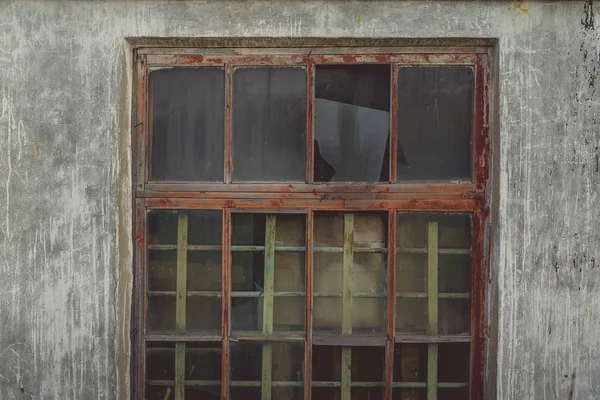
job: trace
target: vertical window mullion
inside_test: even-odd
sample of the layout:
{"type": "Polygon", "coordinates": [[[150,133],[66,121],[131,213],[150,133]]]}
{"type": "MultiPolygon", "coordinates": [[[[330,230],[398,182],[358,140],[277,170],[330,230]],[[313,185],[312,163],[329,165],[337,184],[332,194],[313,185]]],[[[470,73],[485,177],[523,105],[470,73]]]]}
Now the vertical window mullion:
{"type": "MultiPolygon", "coordinates": [[[[185,333],[186,324],[187,277],[188,226],[188,213],[179,211],[177,228],[178,232],[177,241],[177,273],[176,288],[177,292],[176,303],[176,328],[179,333],[185,333]]],[[[184,400],[185,385],[184,383],[185,375],[185,342],[177,342],[175,356],[175,400],[184,400]]]]}
{"type": "MultiPolygon", "coordinates": [[[[263,296],[263,334],[273,334],[273,328],[274,289],[274,270],[276,227],[276,216],[271,214],[266,216],[265,239],[264,283],[263,296]]],[[[263,343],[262,352],[262,382],[261,386],[262,390],[261,400],[270,400],[272,388],[272,343],[263,343]]]]}
{"type": "Polygon", "coordinates": [[[306,312],[306,329],[305,352],[304,377],[304,400],[311,400],[312,388],[312,335],[313,285],[313,237],[314,215],[313,210],[308,210],[307,214],[306,231],[306,244],[305,248],[306,266],[305,274],[306,312]]]}
{"type": "Polygon", "coordinates": [[[391,73],[392,73],[391,79],[390,102],[391,113],[390,111],[390,126],[391,128],[389,161],[390,159],[390,182],[395,183],[397,179],[397,157],[398,135],[398,125],[397,121],[398,105],[398,71],[399,65],[396,63],[392,65],[391,73]]]}
{"type": "Polygon", "coordinates": [[[225,121],[224,123],[225,127],[224,150],[224,181],[226,184],[232,181],[231,177],[233,168],[232,163],[232,153],[231,149],[232,133],[231,123],[232,89],[232,84],[233,66],[230,64],[225,64],[225,121]]]}
{"type": "Polygon", "coordinates": [[[306,182],[310,183],[314,183],[314,91],[315,69],[314,61],[309,57],[307,68],[307,112],[306,135],[307,140],[306,169],[306,182]]]}
{"type": "Polygon", "coordinates": [[[392,399],[393,364],[395,341],[395,314],[396,292],[396,256],[397,252],[396,245],[397,211],[392,209],[388,214],[388,253],[387,290],[387,335],[388,339],[386,345],[385,381],[385,390],[384,398],[388,400],[392,399]]]}
{"type": "MultiPolygon", "coordinates": [[[[438,222],[428,222],[427,227],[427,239],[428,291],[428,334],[433,335],[438,335],[438,222]]],[[[437,400],[437,375],[438,353],[438,343],[428,343],[427,398],[429,400],[437,400]]]]}
{"type": "Polygon", "coordinates": [[[229,398],[229,335],[230,317],[231,263],[231,210],[226,207],[223,211],[222,246],[222,328],[222,360],[221,383],[221,399],[226,400],[229,398]]]}
{"type": "MultiPolygon", "coordinates": [[[[344,232],[343,255],[343,283],[342,306],[342,335],[352,335],[353,293],[353,272],[354,234],[354,213],[344,213],[344,232]]],[[[341,400],[350,400],[351,396],[351,369],[352,349],[349,347],[342,347],[341,377],[341,400]]]]}

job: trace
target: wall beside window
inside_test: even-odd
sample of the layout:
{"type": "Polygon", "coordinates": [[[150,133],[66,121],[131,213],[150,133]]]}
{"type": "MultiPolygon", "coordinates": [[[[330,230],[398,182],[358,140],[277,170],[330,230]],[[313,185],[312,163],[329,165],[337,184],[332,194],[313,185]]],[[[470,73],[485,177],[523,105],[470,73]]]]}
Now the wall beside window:
{"type": "Polygon", "coordinates": [[[130,37],[239,37],[498,38],[492,116],[492,181],[495,186],[490,211],[490,265],[487,284],[488,336],[487,398],[510,399],[597,398],[600,372],[600,287],[599,174],[598,68],[600,31],[592,2],[535,3],[523,2],[355,2],[351,3],[283,1],[241,3],[224,1],[164,3],[160,1],[99,3],[62,1],[38,3],[13,1],[0,5],[0,268],[0,399],[126,399],[128,387],[129,313],[131,298],[131,225],[130,126],[132,58],[130,37]]]}

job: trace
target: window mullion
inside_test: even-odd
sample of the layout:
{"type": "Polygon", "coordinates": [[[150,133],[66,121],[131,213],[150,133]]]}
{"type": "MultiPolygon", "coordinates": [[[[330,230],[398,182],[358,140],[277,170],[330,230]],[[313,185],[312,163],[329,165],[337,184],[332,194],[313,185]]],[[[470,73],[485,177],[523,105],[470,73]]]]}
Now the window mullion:
{"type": "MultiPolygon", "coordinates": [[[[179,333],[185,333],[186,324],[187,279],[188,224],[188,213],[179,211],[178,216],[177,259],[177,273],[176,288],[177,292],[176,303],[176,328],[179,333]]],[[[175,356],[175,400],[184,400],[185,384],[184,385],[185,375],[185,342],[177,342],[175,356]]]]}
{"type": "Polygon", "coordinates": [[[310,400],[312,393],[312,332],[313,298],[313,240],[314,214],[313,210],[308,210],[306,226],[306,245],[305,250],[306,266],[305,277],[306,281],[305,285],[306,301],[306,335],[304,369],[304,400],[310,400]]]}
{"type": "MultiPolygon", "coordinates": [[[[275,215],[271,214],[266,216],[265,241],[264,285],[263,292],[263,334],[273,334],[273,328],[274,287],[274,272],[276,219],[275,215]]],[[[272,389],[272,343],[263,343],[262,352],[262,393],[261,400],[270,400],[272,389]]]]}
{"type": "Polygon", "coordinates": [[[222,293],[223,297],[222,306],[222,333],[223,337],[222,344],[222,358],[221,363],[222,367],[221,374],[221,399],[226,400],[229,398],[229,336],[230,316],[231,262],[231,212],[228,207],[223,210],[222,245],[222,293]]]}
{"type": "Polygon", "coordinates": [[[384,398],[387,400],[392,400],[393,365],[395,341],[395,321],[396,289],[396,260],[397,250],[396,246],[397,242],[397,214],[396,210],[390,210],[388,214],[388,249],[387,253],[388,257],[387,284],[387,319],[386,323],[387,329],[386,357],[385,376],[385,390],[384,398]]]}
{"type": "MultiPolygon", "coordinates": [[[[428,287],[428,333],[434,335],[438,335],[438,222],[428,222],[427,227],[427,231],[428,239],[427,243],[428,287]]],[[[437,400],[437,374],[438,352],[438,343],[428,343],[427,398],[429,400],[437,400]]]]}
{"type": "MultiPolygon", "coordinates": [[[[354,213],[344,213],[344,220],[343,269],[343,284],[342,307],[342,334],[347,335],[352,335],[353,293],[353,272],[354,234],[354,213]]],[[[342,347],[341,378],[341,400],[350,400],[351,396],[351,369],[352,349],[349,347],[342,347]]]]}

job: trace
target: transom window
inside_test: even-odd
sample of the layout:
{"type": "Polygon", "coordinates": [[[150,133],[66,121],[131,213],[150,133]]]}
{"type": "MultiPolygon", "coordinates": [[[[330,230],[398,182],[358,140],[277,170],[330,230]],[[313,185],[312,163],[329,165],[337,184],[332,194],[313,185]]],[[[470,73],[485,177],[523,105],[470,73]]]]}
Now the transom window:
{"type": "Polygon", "coordinates": [[[485,194],[488,174],[488,57],[486,48],[327,48],[213,48],[199,49],[141,48],[136,50],[136,92],[134,108],[136,232],[135,280],[133,318],[133,398],[160,400],[208,399],[259,400],[430,400],[482,398],[485,194]]]}

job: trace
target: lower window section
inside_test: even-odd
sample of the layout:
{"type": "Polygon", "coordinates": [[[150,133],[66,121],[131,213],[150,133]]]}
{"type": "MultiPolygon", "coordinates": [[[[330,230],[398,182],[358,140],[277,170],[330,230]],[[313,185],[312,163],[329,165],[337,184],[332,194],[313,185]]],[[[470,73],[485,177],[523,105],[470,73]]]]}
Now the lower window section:
{"type": "Polygon", "coordinates": [[[230,346],[230,394],[232,399],[263,400],[267,399],[298,400],[302,399],[304,380],[304,347],[303,343],[265,342],[261,343],[251,342],[232,342],[230,346]]]}
{"type": "Polygon", "coordinates": [[[471,340],[472,272],[471,215],[465,214],[315,211],[313,215],[298,214],[176,210],[172,211],[151,211],[148,215],[147,255],[145,268],[146,295],[145,400],[221,399],[224,392],[233,400],[301,400],[307,392],[315,400],[372,400],[386,398],[386,364],[393,400],[468,400],[470,396],[471,340]],[[230,238],[223,238],[223,232],[230,232],[230,238]]]}

